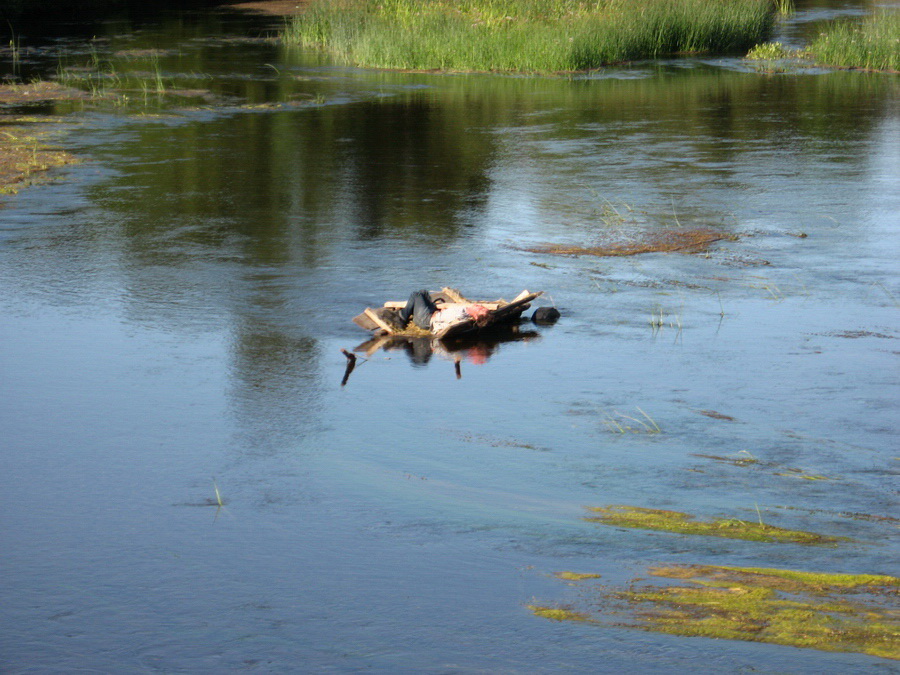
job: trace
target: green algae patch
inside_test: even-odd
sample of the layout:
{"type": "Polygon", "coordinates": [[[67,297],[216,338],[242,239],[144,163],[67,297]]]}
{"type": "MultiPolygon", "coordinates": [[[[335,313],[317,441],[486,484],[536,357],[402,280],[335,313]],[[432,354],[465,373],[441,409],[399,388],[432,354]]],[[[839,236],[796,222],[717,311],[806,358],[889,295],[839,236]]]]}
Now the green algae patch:
{"type": "Polygon", "coordinates": [[[895,602],[900,588],[900,578],[886,575],[826,573],[782,569],[680,564],[650,567],[650,576],[688,582],[684,585],[636,584],[641,578],[633,579],[626,589],[601,588],[580,601],[585,607],[558,609],[530,605],[536,616],[562,621],[568,619],[607,626],[612,625],[682,636],[750,641],[829,651],[855,652],[888,659],[900,660],[900,613],[895,602]]]}
{"type": "Polygon", "coordinates": [[[589,507],[589,510],[600,515],[585,518],[585,520],[611,526],[671,532],[681,534],[711,536],[762,542],[796,543],[806,545],[818,545],[835,544],[849,539],[796,530],[790,530],[760,523],[735,519],[717,519],[710,521],[697,521],[693,515],[681,512],[622,505],[612,505],[604,507],[589,507]]]}
{"type": "Polygon", "coordinates": [[[653,567],[648,571],[651,575],[675,579],[706,579],[709,584],[722,583],[726,584],[743,583],[793,593],[822,594],[841,593],[862,589],[875,592],[880,589],[884,592],[896,595],[900,586],[900,578],[886,575],[829,573],[818,573],[770,568],[736,567],[700,565],[673,565],[653,567]]]}
{"type": "Polygon", "coordinates": [[[889,659],[900,659],[900,623],[897,610],[885,607],[876,600],[887,596],[896,597],[900,579],[892,576],[815,573],[767,568],[749,568],[681,565],[651,568],[650,574],[675,579],[690,579],[696,586],[649,587],[615,593],[616,598],[627,600],[644,629],[680,635],[755,641],[832,651],[858,652],[889,659]]]}
{"type": "Polygon", "coordinates": [[[590,616],[584,613],[576,612],[567,609],[532,605],[527,606],[536,616],[557,621],[577,621],[581,622],[590,621],[590,616]]]}
{"type": "Polygon", "coordinates": [[[554,576],[562,580],[571,581],[578,581],[601,578],[601,574],[585,573],[579,573],[568,571],[563,571],[555,574],[554,576]]]}

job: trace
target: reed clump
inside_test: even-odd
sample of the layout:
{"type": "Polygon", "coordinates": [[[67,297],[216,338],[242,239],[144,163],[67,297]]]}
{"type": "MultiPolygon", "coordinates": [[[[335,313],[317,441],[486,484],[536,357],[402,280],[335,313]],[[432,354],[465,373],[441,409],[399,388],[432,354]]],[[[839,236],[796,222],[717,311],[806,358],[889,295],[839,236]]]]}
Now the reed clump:
{"type": "Polygon", "coordinates": [[[742,52],[769,37],[777,13],[773,0],[604,0],[594,2],[567,0],[316,0],[307,10],[287,22],[281,39],[289,45],[323,48],[342,61],[369,67],[415,70],[553,72],[581,71],[619,62],[681,54],[742,52]]]}
{"type": "Polygon", "coordinates": [[[820,64],[842,67],[892,72],[900,72],[900,11],[883,10],[875,13],[861,22],[841,21],[829,25],[809,46],[807,50],[808,56],[820,64]]]}

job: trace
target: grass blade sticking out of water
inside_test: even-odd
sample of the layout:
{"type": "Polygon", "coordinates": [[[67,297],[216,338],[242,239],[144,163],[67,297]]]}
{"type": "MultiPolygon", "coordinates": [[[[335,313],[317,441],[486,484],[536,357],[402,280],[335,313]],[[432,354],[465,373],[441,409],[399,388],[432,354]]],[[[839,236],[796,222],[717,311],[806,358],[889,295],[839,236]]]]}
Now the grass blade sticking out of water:
{"type": "Polygon", "coordinates": [[[664,531],[682,534],[712,536],[762,542],[794,543],[808,545],[836,544],[850,539],[802,531],[797,531],[736,519],[716,519],[712,521],[698,521],[691,515],[680,512],[621,505],[613,505],[604,507],[589,507],[589,510],[600,515],[584,518],[588,521],[618,527],[664,531]]]}
{"type": "Polygon", "coordinates": [[[281,39],[288,44],[326,49],[339,59],[359,65],[384,68],[425,70],[553,72],[586,70],[607,64],[679,53],[719,53],[744,51],[770,35],[776,10],[771,0],[640,0],[589,3],[576,0],[474,0],[464,3],[447,0],[319,0],[286,25],[281,39]]]}

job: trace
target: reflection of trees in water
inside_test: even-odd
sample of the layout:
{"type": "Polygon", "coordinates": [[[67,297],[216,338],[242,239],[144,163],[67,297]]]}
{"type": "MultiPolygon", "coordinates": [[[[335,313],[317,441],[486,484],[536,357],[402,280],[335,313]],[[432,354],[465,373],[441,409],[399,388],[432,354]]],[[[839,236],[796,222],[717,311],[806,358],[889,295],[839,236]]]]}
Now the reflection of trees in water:
{"type": "MultiPolygon", "coordinates": [[[[278,396],[298,402],[293,412],[302,417],[310,404],[288,394],[308,379],[315,353],[311,337],[322,323],[303,320],[321,313],[322,302],[335,302],[336,293],[362,295],[368,280],[353,272],[364,259],[367,269],[391,269],[413,245],[418,259],[474,233],[500,163],[527,163],[534,178],[521,188],[542,201],[556,223],[567,202],[586,211],[596,205],[569,199],[573,184],[584,182],[603,190],[603,181],[614,181],[670,208],[669,194],[690,179],[726,187],[753,161],[756,174],[775,173],[786,156],[809,158],[839,156],[863,168],[872,128],[896,102],[896,85],[888,78],[839,73],[821,77],[768,77],[696,66],[690,69],[659,68],[654,76],[634,80],[432,76],[391,73],[355,74],[345,82],[335,77],[326,86],[365,92],[368,102],[326,105],[291,111],[234,114],[207,119],[157,120],[128,126],[125,139],[114,129],[96,155],[120,172],[92,189],[92,210],[36,247],[21,251],[20,269],[35,270],[33,284],[41,284],[50,268],[80,289],[101,270],[106,284],[123,288],[130,317],[184,331],[192,323],[234,326],[236,390],[246,411],[282,410],[278,396]],[[366,252],[377,239],[383,243],[378,256],[366,252]],[[684,151],[673,168],[672,151],[684,151]],[[390,94],[371,101],[375,89],[390,94]],[[767,154],[758,148],[788,151],[767,154]]],[[[284,95],[317,91],[322,82],[283,78],[284,95]]]]}
{"type": "Polygon", "coordinates": [[[288,328],[270,323],[246,320],[236,322],[231,349],[233,359],[230,396],[233,411],[244,437],[242,445],[256,452],[268,453],[294,444],[315,421],[318,357],[316,339],[292,333],[288,328]]]}

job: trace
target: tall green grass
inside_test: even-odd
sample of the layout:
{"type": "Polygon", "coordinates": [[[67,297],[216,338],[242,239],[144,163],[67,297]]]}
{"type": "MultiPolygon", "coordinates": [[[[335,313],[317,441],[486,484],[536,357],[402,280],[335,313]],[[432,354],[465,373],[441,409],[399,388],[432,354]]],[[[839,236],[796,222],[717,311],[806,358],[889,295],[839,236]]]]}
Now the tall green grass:
{"type": "Polygon", "coordinates": [[[891,11],[885,10],[872,15],[861,23],[846,21],[837,22],[831,25],[810,44],[807,51],[810,56],[819,63],[842,67],[854,67],[885,71],[900,71],[900,11],[891,11]]]}
{"type": "Polygon", "coordinates": [[[282,38],[287,44],[321,47],[345,62],[371,67],[421,70],[554,72],[583,70],[619,62],[684,53],[741,53],[769,36],[777,12],[773,0],[326,0],[318,0],[287,24],[282,38]]]}

